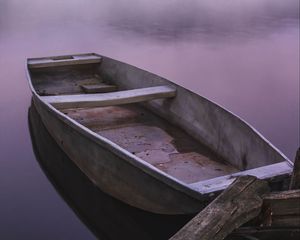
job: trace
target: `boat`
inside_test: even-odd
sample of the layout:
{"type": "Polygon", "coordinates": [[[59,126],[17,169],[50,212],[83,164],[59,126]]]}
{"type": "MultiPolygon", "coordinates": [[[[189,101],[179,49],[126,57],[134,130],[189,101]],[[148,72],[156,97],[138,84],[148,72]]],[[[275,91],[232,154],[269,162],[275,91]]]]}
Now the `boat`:
{"type": "Polygon", "coordinates": [[[173,215],[197,213],[213,200],[219,193],[232,183],[238,175],[252,175],[268,181],[272,189],[283,189],[292,171],[293,163],[250,125],[239,117],[217,104],[164,78],[125,63],[94,53],[80,54],[34,58],[27,59],[27,72],[34,105],[48,131],[65,153],[90,180],[105,193],[134,207],[153,213],[173,215]]]}

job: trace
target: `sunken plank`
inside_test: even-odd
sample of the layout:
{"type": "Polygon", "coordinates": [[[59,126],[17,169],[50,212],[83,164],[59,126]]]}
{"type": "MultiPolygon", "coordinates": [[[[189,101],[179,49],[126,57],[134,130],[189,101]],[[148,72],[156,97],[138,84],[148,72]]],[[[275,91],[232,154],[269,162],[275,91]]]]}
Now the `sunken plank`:
{"type": "Polygon", "coordinates": [[[267,183],[252,176],[241,176],[211,203],[170,239],[173,240],[194,240],[198,239],[205,240],[220,240],[224,238],[235,229],[255,217],[259,214],[263,203],[262,195],[269,191],[267,183]]]}
{"type": "Polygon", "coordinates": [[[90,94],[71,95],[51,96],[46,96],[42,97],[43,100],[53,105],[53,106],[61,109],[66,108],[74,108],[97,107],[101,107],[108,106],[125,104],[134,103],[152,100],[162,98],[166,98],[175,97],[177,91],[173,88],[168,86],[159,86],[155,87],[144,88],[131,90],[120,91],[110,93],[90,94]]]}
{"type": "Polygon", "coordinates": [[[61,66],[73,65],[84,64],[96,63],[100,63],[102,58],[100,56],[92,54],[84,54],[80,55],[69,55],[52,57],[42,58],[34,58],[28,59],[27,63],[29,69],[38,68],[54,67],[61,66]]]}
{"type": "Polygon", "coordinates": [[[289,189],[300,189],[300,148],[299,148],[296,154],[294,165],[293,171],[290,184],[289,189]]]}
{"type": "Polygon", "coordinates": [[[98,83],[100,84],[84,84],[80,86],[85,93],[103,93],[115,91],[117,90],[117,86],[115,85],[110,85],[102,83],[98,83]]]}
{"type": "Polygon", "coordinates": [[[146,162],[174,177],[186,183],[189,183],[233,173],[240,170],[222,161],[222,159],[209,149],[195,140],[181,129],[171,124],[166,120],[159,117],[144,107],[137,104],[127,105],[113,106],[94,108],[66,109],[61,110],[66,115],[101,136],[106,138],[135,155],[146,162]]]}

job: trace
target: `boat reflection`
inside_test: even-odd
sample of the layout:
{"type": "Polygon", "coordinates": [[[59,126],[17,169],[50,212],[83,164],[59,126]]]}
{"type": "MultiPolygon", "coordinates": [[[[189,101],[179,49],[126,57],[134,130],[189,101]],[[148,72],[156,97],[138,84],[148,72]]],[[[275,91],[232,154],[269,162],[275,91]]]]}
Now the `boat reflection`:
{"type": "Polygon", "coordinates": [[[60,148],[44,126],[33,104],[29,107],[28,118],[32,143],[36,158],[44,172],[59,194],[88,228],[100,239],[167,239],[180,229],[184,224],[190,220],[193,216],[168,216],[149,213],[129,206],[111,197],[104,193],[92,183],[66,155],[60,148]]]}

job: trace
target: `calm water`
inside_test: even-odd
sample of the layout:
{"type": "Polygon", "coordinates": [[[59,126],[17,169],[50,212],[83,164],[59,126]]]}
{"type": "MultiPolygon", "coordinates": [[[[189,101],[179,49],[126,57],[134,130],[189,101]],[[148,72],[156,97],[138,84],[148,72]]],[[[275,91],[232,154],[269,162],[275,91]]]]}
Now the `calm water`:
{"type": "Polygon", "coordinates": [[[49,1],[29,0],[0,0],[0,79],[1,83],[0,108],[0,239],[95,239],[95,237],[68,206],[56,191],[45,175],[35,157],[30,138],[27,116],[31,96],[26,79],[24,67],[26,57],[32,57],[87,52],[96,52],[140,67],[172,80],[220,104],[243,118],[255,127],[288,157],[292,159],[299,144],[299,0],[246,0],[242,2],[238,0],[192,0],[183,2],[179,0],[154,1],[138,0],[101,0],[53,0],[49,1]]]}

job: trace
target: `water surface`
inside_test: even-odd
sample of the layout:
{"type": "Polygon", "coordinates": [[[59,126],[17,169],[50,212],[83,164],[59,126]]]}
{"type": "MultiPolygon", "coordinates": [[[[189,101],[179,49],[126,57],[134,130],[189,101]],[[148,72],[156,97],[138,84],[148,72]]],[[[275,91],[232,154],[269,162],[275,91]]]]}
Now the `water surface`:
{"type": "Polygon", "coordinates": [[[193,0],[184,2],[177,0],[156,1],[136,0],[129,1],[121,0],[102,1],[88,0],[45,1],[31,0],[0,0],[0,79],[1,83],[0,106],[0,191],[0,239],[95,239],[94,235],[85,226],[56,192],[36,161],[32,148],[28,127],[27,114],[31,96],[26,79],[24,66],[26,57],[34,57],[85,52],[96,52],[137,66],[167,78],[218,103],[243,118],[257,129],[287,156],[292,159],[299,144],[299,2],[295,0],[246,0],[242,2],[237,0],[193,0]]]}

